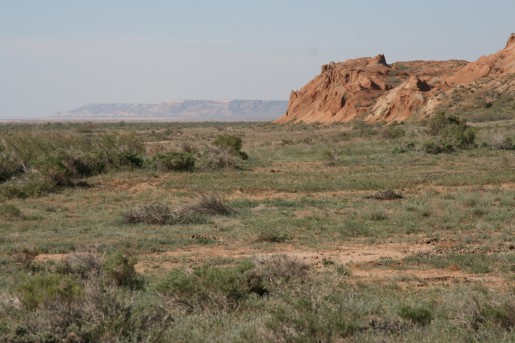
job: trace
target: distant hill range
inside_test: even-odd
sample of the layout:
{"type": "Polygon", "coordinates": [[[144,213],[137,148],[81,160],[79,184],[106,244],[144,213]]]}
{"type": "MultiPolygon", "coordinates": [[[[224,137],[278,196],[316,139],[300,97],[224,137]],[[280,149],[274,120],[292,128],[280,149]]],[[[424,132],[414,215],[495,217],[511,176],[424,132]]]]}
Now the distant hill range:
{"type": "Polygon", "coordinates": [[[265,121],[272,120],[285,113],[289,101],[277,100],[226,100],[222,101],[206,100],[177,100],[164,102],[157,104],[100,103],[89,104],[76,109],[57,113],[54,117],[70,119],[125,119],[129,120],[133,119],[154,120],[187,121],[265,121]]]}

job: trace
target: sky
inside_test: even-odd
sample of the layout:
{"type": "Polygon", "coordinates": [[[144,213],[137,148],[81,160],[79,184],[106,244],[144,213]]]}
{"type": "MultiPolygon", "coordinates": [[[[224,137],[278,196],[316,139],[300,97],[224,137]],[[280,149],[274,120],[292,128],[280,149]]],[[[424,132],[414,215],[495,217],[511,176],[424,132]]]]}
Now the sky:
{"type": "Polygon", "coordinates": [[[470,61],[502,49],[511,32],[515,32],[515,0],[436,0],[428,1],[408,0],[372,1],[318,0],[182,0],[0,0],[0,118],[43,117],[91,103],[156,103],[177,99],[250,99],[287,100],[291,90],[300,88],[318,73],[322,64],[384,53],[388,62],[422,59],[428,60],[465,59],[470,61]]]}

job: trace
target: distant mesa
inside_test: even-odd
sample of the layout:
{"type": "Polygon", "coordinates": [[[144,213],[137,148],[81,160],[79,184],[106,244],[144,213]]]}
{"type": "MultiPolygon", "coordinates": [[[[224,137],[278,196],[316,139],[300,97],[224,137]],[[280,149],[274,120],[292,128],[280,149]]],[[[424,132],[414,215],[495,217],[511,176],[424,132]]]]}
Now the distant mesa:
{"type": "Polygon", "coordinates": [[[100,103],[89,104],[76,109],[57,113],[55,116],[60,118],[75,119],[83,119],[134,120],[138,119],[149,120],[192,121],[269,121],[276,118],[285,112],[288,102],[284,100],[222,100],[218,101],[212,100],[173,100],[155,104],[100,103]]]}
{"type": "Polygon", "coordinates": [[[465,113],[490,108],[497,111],[508,111],[515,112],[515,34],[511,33],[505,48],[492,55],[482,57],[473,63],[461,60],[437,61],[412,61],[387,64],[385,56],[381,54],[372,58],[357,58],[338,63],[332,62],[322,66],[321,73],[299,90],[291,93],[287,110],[284,115],[274,121],[278,123],[295,122],[319,123],[346,122],[358,118],[371,122],[382,121],[386,122],[422,119],[441,111],[450,113],[459,112],[465,113]]]}

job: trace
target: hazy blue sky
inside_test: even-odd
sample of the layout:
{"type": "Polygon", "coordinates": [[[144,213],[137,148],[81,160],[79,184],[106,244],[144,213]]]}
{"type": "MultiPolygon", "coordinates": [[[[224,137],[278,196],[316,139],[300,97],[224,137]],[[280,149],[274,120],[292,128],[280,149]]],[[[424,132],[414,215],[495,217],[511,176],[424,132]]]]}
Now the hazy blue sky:
{"type": "Polygon", "coordinates": [[[299,88],[319,72],[321,63],[384,53],[388,61],[419,59],[444,59],[457,58],[471,60],[502,49],[510,33],[515,31],[515,0],[509,0],[354,1],[276,0],[186,0],[182,1],[146,0],[0,0],[0,117],[44,116],[92,102],[112,102],[153,103],[174,99],[287,99],[291,90],[299,88]]]}

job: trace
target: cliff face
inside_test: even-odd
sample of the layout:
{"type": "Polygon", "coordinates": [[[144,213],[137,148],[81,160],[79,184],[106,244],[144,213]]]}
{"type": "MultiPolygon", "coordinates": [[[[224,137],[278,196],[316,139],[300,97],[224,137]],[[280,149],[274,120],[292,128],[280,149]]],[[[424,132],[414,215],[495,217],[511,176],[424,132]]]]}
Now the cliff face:
{"type": "Polygon", "coordinates": [[[465,111],[492,105],[497,102],[515,110],[515,34],[512,34],[503,50],[471,63],[459,60],[398,62],[389,65],[382,54],[372,58],[360,58],[338,63],[333,62],[323,66],[320,74],[299,90],[291,93],[287,112],[275,122],[279,123],[296,122],[320,122],[325,123],[349,121],[359,116],[368,121],[403,121],[411,117],[422,118],[443,110],[451,111],[465,111]]]}

